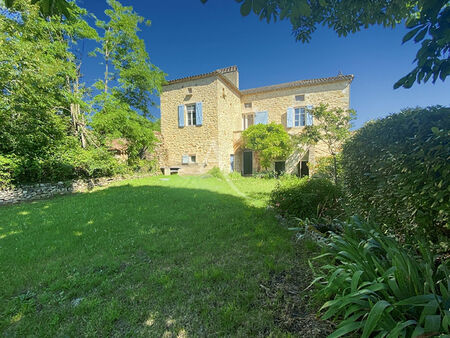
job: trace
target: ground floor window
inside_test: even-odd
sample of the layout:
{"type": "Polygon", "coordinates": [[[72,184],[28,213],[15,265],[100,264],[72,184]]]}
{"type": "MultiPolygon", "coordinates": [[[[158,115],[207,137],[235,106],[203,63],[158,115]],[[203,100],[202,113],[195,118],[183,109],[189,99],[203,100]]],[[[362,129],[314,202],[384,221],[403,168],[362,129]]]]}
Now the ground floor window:
{"type": "Polygon", "coordinates": [[[230,171],[233,172],[234,172],[235,168],[234,158],[234,154],[230,154],[230,171]]]}
{"type": "Polygon", "coordinates": [[[190,155],[190,163],[196,163],[196,155],[190,155]]]}

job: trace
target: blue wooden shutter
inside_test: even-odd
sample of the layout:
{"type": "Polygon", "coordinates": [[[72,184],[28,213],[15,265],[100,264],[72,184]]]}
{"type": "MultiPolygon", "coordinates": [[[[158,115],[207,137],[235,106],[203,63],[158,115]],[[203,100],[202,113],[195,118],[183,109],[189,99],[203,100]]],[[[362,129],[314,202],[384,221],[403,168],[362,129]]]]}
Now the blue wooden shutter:
{"type": "Polygon", "coordinates": [[[179,127],[184,127],[184,105],[179,105],[178,108],[178,121],[179,127]]]}
{"type": "Polygon", "coordinates": [[[202,102],[197,102],[196,105],[196,125],[201,127],[203,118],[202,111],[202,102]]]}
{"type": "Polygon", "coordinates": [[[264,112],[256,112],[255,117],[255,124],[268,124],[268,112],[266,111],[262,111],[264,112]]]}
{"type": "Polygon", "coordinates": [[[313,106],[309,105],[311,106],[307,106],[307,110],[306,123],[307,126],[312,126],[313,124],[313,115],[311,111],[313,108],[313,106]]]}
{"type": "Polygon", "coordinates": [[[294,118],[294,109],[292,107],[288,107],[290,108],[287,108],[287,125],[286,123],[287,128],[293,128],[294,124],[293,122],[294,118]]]}

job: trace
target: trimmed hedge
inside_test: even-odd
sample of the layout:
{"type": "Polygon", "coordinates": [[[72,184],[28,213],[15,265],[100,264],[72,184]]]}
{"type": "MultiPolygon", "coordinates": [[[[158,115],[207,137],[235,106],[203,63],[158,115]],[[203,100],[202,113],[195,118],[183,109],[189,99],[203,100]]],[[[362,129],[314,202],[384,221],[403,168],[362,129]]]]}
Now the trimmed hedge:
{"type": "Polygon", "coordinates": [[[350,206],[355,214],[369,216],[378,223],[383,224],[385,230],[389,230],[402,240],[418,236],[424,236],[434,244],[439,243],[444,250],[448,250],[448,239],[450,232],[448,222],[450,189],[449,185],[450,169],[450,151],[449,147],[450,131],[450,108],[436,106],[423,109],[406,109],[401,112],[367,124],[356,132],[352,138],[343,145],[342,159],[344,184],[350,206]]]}

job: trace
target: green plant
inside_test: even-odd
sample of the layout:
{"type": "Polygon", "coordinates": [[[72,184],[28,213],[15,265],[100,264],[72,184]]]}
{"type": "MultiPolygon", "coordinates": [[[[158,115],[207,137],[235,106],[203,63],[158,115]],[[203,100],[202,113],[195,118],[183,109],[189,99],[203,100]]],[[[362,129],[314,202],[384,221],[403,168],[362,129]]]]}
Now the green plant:
{"type": "Polygon", "coordinates": [[[224,178],[224,175],[222,171],[218,167],[214,167],[208,171],[208,174],[215,178],[222,179],[224,178]]]}
{"type": "Polygon", "coordinates": [[[341,184],[342,176],[343,175],[341,153],[337,153],[335,157],[331,156],[322,157],[317,160],[313,170],[314,174],[313,173],[313,178],[325,178],[331,181],[335,181],[335,174],[334,159],[336,159],[336,172],[337,180],[338,184],[341,184]]]}
{"type": "Polygon", "coordinates": [[[324,218],[330,220],[338,216],[342,213],[340,205],[341,192],[340,189],[327,179],[310,179],[306,177],[300,179],[294,176],[284,176],[279,182],[277,186],[272,192],[270,200],[271,205],[279,211],[282,215],[297,217],[303,219],[308,218],[315,219],[324,218]]]}
{"type": "Polygon", "coordinates": [[[268,124],[260,124],[252,125],[242,133],[245,147],[254,151],[257,152],[260,158],[260,163],[263,168],[267,170],[276,159],[285,159],[290,153],[292,149],[291,140],[289,135],[281,124],[277,124],[273,122],[268,124]]]}
{"type": "Polygon", "coordinates": [[[397,235],[399,239],[414,240],[415,236],[424,236],[431,243],[440,243],[441,250],[449,250],[448,241],[450,230],[448,222],[450,211],[450,192],[448,176],[450,177],[449,145],[450,137],[450,108],[436,106],[423,109],[408,109],[380,120],[369,123],[357,131],[351,139],[343,145],[342,156],[344,186],[350,207],[359,215],[369,216],[385,230],[397,235]]]}
{"type": "Polygon", "coordinates": [[[318,298],[329,299],[322,307],[324,320],[332,318],[339,321],[338,329],[329,337],[339,337],[353,332],[362,336],[399,337],[433,336],[450,332],[450,273],[448,261],[438,264],[433,261],[428,249],[422,246],[421,255],[405,249],[394,239],[382,233],[373,223],[362,222],[356,216],[343,225],[343,232],[339,234],[332,234],[327,245],[327,252],[317,258],[328,258],[333,261],[320,267],[315,283],[318,288],[318,298]]]}
{"type": "Polygon", "coordinates": [[[11,186],[14,181],[15,174],[18,169],[17,162],[17,160],[13,157],[0,155],[0,189],[2,188],[6,188],[10,186],[11,186]]]}
{"type": "Polygon", "coordinates": [[[242,177],[241,173],[239,172],[233,171],[235,172],[232,172],[228,175],[230,179],[234,180],[241,179],[242,177]]]}

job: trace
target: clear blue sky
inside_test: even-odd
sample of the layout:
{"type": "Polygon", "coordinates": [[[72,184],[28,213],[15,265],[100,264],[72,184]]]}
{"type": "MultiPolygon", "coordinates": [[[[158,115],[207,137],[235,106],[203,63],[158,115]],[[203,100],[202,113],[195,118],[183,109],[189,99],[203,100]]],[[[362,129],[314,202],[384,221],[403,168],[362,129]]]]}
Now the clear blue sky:
{"type": "MultiPolygon", "coordinates": [[[[210,0],[205,6],[198,0],[122,0],[123,5],[132,5],[139,14],[152,21],[151,27],[144,27],[140,35],[145,40],[152,62],[168,74],[167,80],[208,72],[226,66],[237,65],[240,72],[240,88],[244,89],[310,78],[334,76],[339,72],[356,75],[351,87],[351,107],[357,111],[356,127],[360,126],[366,121],[398,111],[404,107],[423,106],[438,104],[450,106],[450,81],[415,85],[410,89],[393,89],[393,84],[412,69],[412,62],[419,46],[412,43],[400,44],[405,31],[403,26],[392,29],[375,27],[341,38],[328,28],[322,28],[315,32],[310,43],[306,44],[294,41],[288,21],[267,24],[252,14],[247,17],[240,17],[239,4],[232,0],[210,0]]],[[[87,84],[102,73],[103,69],[99,59],[85,57],[83,71],[87,84]]],[[[101,0],[92,1],[78,0],[78,4],[103,19],[106,3],[101,0]]],[[[86,50],[92,48],[91,44],[86,44],[86,50]]],[[[154,109],[154,114],[159,116],[159,111],[154,109]]]]}

